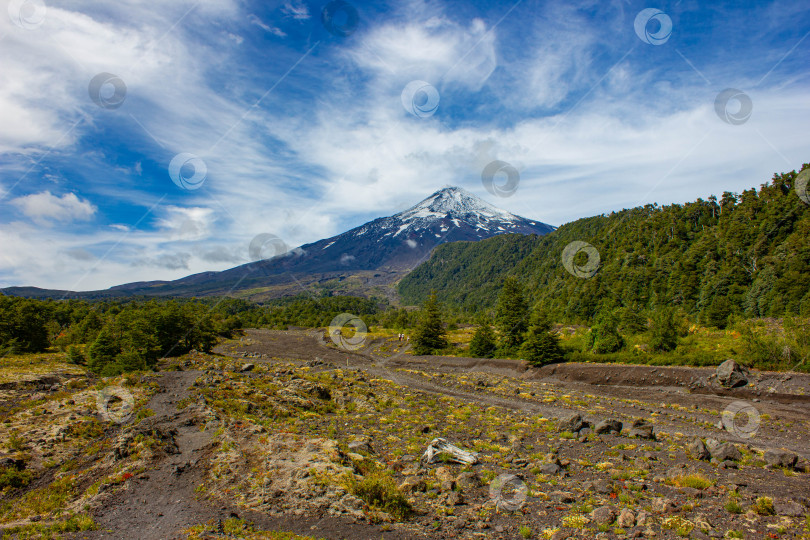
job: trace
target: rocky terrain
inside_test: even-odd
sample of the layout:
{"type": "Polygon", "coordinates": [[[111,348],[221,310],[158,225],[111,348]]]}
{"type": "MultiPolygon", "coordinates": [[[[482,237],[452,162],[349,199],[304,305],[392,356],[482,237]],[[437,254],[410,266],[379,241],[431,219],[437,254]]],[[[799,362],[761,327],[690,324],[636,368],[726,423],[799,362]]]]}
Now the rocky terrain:
{"type": "Polygon", "coordinates": [[[239,340],[224,343],[211,355],[196,353],[167,361],[162,372],[101,381],[73,371],[2,384],[0,419],[0,526],[5,537],[146,538],[294,538],[270,530],[318,538],[810,538],[808,424],[810,376],[747,372],[730,365],[723,369],[564,364],[536,369],[512,361],[409,356],[397,340],[380,336],[354,351],[342,350],[320,332],[254,330],[239,340]],[[422,456],[431,444],[436,450],[430,461],[422,456]]]}

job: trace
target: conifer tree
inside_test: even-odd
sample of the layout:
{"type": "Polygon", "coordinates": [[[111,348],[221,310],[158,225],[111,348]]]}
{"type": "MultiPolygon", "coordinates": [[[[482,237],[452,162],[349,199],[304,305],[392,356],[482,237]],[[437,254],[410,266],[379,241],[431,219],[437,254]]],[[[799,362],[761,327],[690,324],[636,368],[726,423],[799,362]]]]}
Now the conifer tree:
{"type": "Polygon", "coordinates": [[[441,318],[441,310],[434,290],[430,295],[423,306],[420,318],[413,333],[413,339],[414,353],[418,355],[432,354],[439,350],[444,349],[448,344],[445,336],[445,332],[441,318]]]}
{"type": "Polygon", "coordinates": [[[469,351],[471,356],[478,358],[492,358],[497,347],[497,341],[496,336],[492,327],[488,322],[482,322],[476,331],[471,342],[469,351]]]}
{"type": "Polygon", "coordinates": [[[564,352],[559,342],[559,337],[552,330],[552,326],[545,314],[537,307],[532,314],[530,327],[526,334],[525,340],[521,349],[522,356],[529,362],[535,365],[541,366],[546,364],[560,362],[564,359],[564,352]]]}
{"type": "Polygon", "coordinates": [[[510,276],[506,278],[498,299],[496,311],[496,324],[500,332],[500,347],[507,351],[514,351],[521,345],[525,333],[528,327],[529,311],[528,305],[525,299],[522,286],[516,278],[510,276]]]}

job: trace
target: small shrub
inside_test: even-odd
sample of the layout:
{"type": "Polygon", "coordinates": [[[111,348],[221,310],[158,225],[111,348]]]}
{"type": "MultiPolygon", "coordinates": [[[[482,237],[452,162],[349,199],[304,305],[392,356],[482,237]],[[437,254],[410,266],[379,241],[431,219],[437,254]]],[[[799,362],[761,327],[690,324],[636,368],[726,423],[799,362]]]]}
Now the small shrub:
{"type": "Polygon", "coordinates": [[[33,475],[30,471],[25,470],[21,471],[13,467],[0,467],[0,492],[7,487],[16,488],[24,487],[30,483],[33,475]]]}
{"type": "Polygon", "coordinates": [[[732,500],[727,501],[724,507],[729,513],[736,514],[740,514],[743,512],[743,508],[741,506],[737,501],[732,499],[732,500]]]}
{"type": "Polygon", "coordinates": [[[346,485],[349,492],[363,500],[371,506],[386,512],[399,519],[405,519],[411,514],[412,509],[403,493],[399,490],[391,476],[384,471],[379,470],[370,472],[359,480],[353,477],[348,477],[346,485]]]}
{"type": "Polygon", "coordinates": [[[772,498],[763,496],[756,499],[755,503],[753,504],[752,508],[757,514],[764,515],[771,515],[775,514],[775,512],[772,498]]]}
{"type": "Polygon", "coordinates": [[[531,538],[532,534],[531,528],[527,526],[524,525],[519,528],[519,533],[524,539],[528,539],[531,538]]]}

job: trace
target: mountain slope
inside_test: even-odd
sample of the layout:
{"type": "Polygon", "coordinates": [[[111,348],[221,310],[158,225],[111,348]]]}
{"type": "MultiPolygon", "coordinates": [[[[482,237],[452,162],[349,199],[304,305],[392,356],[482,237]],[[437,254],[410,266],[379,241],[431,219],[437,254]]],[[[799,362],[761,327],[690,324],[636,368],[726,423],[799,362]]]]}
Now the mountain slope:
{"type": "Polygon", "coordinates": [[[672,305],[707,322],[713,320],[721,322],[734,313],[750,316],[780,316],[786,313],[810,314],[810,208],[795,192],[796,171],[774,176],[772,182],[738,195],[726,193],[719,199],[667,206],[651,205],[574,221],[543,237],[496,237],[472,245],[463,243],[440,246],[429,260],[400,281],[398,289],[404,303],[422,302],[430,290],[436,289],[441,300],[453,306],[474,310],[494,306],[501,283],[508,274],[516,276],[525,284],[532,301],[541,303],[558,320],[591,320],[597,313],[622,307],[649,308],[672,305]],[[574,241],[588,242],[597,249],[601,262],[598,272],[591,278],[575,277],[562,264],[563,249],[574,241]]]}
{"type": "MultiPolygon", "coordinates": [[[[204,272],[173,281],[140,282],[117,286],[107,290],[87,293],[67,293],[72,297],[89,297],[135,295],[163,295],[184,296],[229,295],[245,291],[261,297],[299,293],[310,285],[357,276],[366,285],[383,286],[393,282],[428,258],[434,248],[443,243],[459,241],[476,241],[508,233],[542,235],[552,231],[554,227],[506,212],[457,187],[449,187],[436,192],[416,205],[393,216],[379,218],[339,235],[302,246],[276,257],[251,263],[220,272],[204,272]]],[[[31,296],[63,296],[64,291],[47,291],[21,287],[3,290],[8,294],[31,296]]]]}

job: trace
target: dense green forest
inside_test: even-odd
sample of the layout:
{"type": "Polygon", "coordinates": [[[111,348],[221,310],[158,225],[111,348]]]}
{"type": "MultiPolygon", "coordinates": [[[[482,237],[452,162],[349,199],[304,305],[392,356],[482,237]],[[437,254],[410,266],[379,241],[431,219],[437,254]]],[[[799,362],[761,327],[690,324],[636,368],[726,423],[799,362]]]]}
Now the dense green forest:
{"type": "Polygon", "coordinates": [[[286,328],[290,326],[312,327],[327,326],[337,314],[349,312],[363,316],[367,324],[384,324],[391,327],[405,328],[412,324],[413,316],[404,310],[389,309],[386,303],[377,300],[346,296],[314,298],[304,296],[281,300],[271,305],[260,306],[243,300],[227,298],[185,299],[129,299],[120,301],[38,300],[4,296],[0,295],[0,357],[16,353],[41,352],[53,347],[66,352],[70,360],[103,375],[112,375],[127,371],[154,368],[161,357],[182,355],[193,349],[209,351],[219,338],[232,336],[233,332],[245,327],[286,328]]]}
{"type": "MultiPolygon", "coordinates": [[[[690,203],[665,206],[654,204],[574,221],[545,236],[503,235],[479,242],[458,242],[438,246],[430,259],[402,280],[398,289],[404,303],[423,303],[429,290],[437,290],[438,298],[449,307],[471,313],[493,311],[505,279],[513,275],[523,284],[530,305],[539,305],[553,321],[592,324],[601,314],[622,309],[651,314],[663,307],[673,307],[696,323],[722,328],[733,318],[780,317],[787,314],[810,315],[810,207],[794,191],[796,171],[775,175],[771,182],[739,194],[723,193],[719,200],[713,196],[690,203]],[[593,277],[578,277],[567,271],[561,261],[565,247],[576,240],[594,245],[602,261],[593,277]]],[[[579,253],[573,263],[584,265],[588,255],[579,253]]]]}

